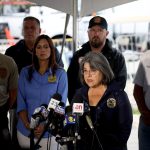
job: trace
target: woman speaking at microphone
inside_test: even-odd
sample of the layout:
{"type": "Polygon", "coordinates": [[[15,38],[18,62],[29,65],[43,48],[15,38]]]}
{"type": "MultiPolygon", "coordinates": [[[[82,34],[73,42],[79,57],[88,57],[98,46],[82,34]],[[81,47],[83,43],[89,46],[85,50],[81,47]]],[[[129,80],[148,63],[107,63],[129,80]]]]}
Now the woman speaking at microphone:
{"type": "Polygon", "coordinates": [[[132,124],[133,119],[131,106],[127,95],[125,91],[121,90],[121,89],[114,80],[114,75],[108,62],[103,54],[96,52],[89,52],[82,60],[80,64],[81,78],[82,84],[83,82],[83,87],[77,90],[76,94],[74,96],[73,103],[79,103],[88,104],[90,109],[89,113],[84,113],[79,120],[79,135],[81,136],[81,140],[78,140],[76,148],[79,150],[127,150],[127,142],[129,138],[131,130],[132,124]],[[94,129],[89,127],[89,120],[90,118],[93,125],[94,129]],[[75,97],[81,97],[76,100],[75,97]],[[88,114],[89,119],[86,118],[88,114]]]}
{"type": "MultiPolygon", "coordinates": [[[[44,104],[48,105],[51,99],[55,93],[59,93],[61,95],[62,99],[63,100],[60,100],[66,104],[68,88],[68,84],[66,71],[62,68],[57,65],[55,58],[55,50],[52,41],[50,37],[46,35],[40,35],[36,40],[33,51],[33,61],[31,66],[24,67],[21,71],[19,78],[18,94],[17,101],[17,111],[19,119],[18,118],[17,131],[17,135],[19,143],[21,147],[21,148],[30,149],[30,124],[31,118],[34,113],[35,110],[43,104],[44,104]]],[[[40,150],[47,150],[47,146],[49,133],[47,131],[42,138],[39,144],[41,146],[40,150]]],[[[39,124],[34,130],[34,136],[36,140],[39,138],[42,133],[44,129],[44,125],[43,123],[39,123],[39,124]]],[[[51,150],[56,150],[57,143],[56,145],[55,138],[52,138],[51,145],[51,150]]]]}

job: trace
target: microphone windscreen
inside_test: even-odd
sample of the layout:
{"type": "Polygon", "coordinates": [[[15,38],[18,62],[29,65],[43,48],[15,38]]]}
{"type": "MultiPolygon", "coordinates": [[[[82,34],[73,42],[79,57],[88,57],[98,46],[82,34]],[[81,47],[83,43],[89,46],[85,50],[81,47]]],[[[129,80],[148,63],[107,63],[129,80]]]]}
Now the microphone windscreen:
{"type": "Polygon", "coordinates": [[[41,107],[41,114],[43,118],[43,120],[46,120],[48,116],[49,112],[47,109],[47,105],[46,104],[42,104],[41,107]]]}
{"type": "Polygon", "coordinates": [[[66,114],[65,113],[65,109],[64,106],[65,106],[64,102],[60,102],[56,107],[54,112],[57,114],[62,115],[66,114]]]}
{"type": "Polygon", "coordinates": [[[66,106],[65,111],[66,114],[71,113],[72,113],[72,106],[68,105],[70,106],[66,106]]]}
{"type": "Polygon", "coordinates": [[[58,104],[59,104],[62,99],[62,96],[60,94],[56,93],[52,96],[52,97],[48,105],[48,108],[47,108],[50,112],[50,110],[54,110],[58,104]]]}
{"type": "Polygon", "coordinates": [[[65,107],[65,103],[60,101],[59,106],[64,107],[65,107]]]}
{"type": "Polygon", "coordinates": [[[42,104],[41,107],[45,107],[47,110],[48,105],[46,104],[42,104]]]}
{"type": "Polygon", "coordinates": [[[62,100],[62,96],[58,93],[55,93],[52,97],[52,98],[57,100],[60,101],[62,100]]]}
{"type": "Polygon", "coordinates": [[[75,96],[73,97],[71,105],[73,105],[73,103],[83,103],[83,99],[81,95],[75,94],[77,95],[73,95],[75,96]]]}
{"type": "Polygon", "coordinates": [[[36,114],[40,112],[41,111],[41,107],[37,107],[34,111],[33,114],[36,114]]]}

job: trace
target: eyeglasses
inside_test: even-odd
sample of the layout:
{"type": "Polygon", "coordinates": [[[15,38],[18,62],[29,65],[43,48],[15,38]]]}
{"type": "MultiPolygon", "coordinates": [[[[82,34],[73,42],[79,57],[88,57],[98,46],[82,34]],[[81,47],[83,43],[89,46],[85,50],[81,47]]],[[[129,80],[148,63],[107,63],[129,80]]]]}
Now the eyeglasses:
{"type": "Polygon", "coordinates": [[[95,74],[99,71],[94,69],[93,69],[91,70],[83,70],[83,74],[84,76],[93,75],[97,75],[95,74]]]}

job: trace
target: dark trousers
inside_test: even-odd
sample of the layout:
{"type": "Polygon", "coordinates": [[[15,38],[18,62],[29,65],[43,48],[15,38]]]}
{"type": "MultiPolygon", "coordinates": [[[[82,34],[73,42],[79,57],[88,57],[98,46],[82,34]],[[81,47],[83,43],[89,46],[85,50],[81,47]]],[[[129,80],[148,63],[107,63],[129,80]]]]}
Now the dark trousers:
{"type": "Polygon", "coordinates": [[[8,126],[8,116],[7,118],[8,110],[8,104],[6,104],[0,107],[0,147],[4,146],[3,147],[6,149],[4,150],[9,150],[13,147],[12,146],[11,140],[10,133],[8,126]]]}
{"type": "Polygon", "coordinates": [[[15,150],[19,150],[20,148],[18,143],[17,134],[17,124],[18,118],[16,112],[16,108],[11,109],[9,110],[9,114],[10,118],[9,119],[10,125],[10,129],[11,139],[13,146],[15,150]]]}
{"type": "Polygon", "coordinates": [[[10,128],[11,142],[13,149],[18,150],[30,150],[28,149],[24,149],[20,147],[18,142],[17,135],[17,125],[18,117],[16,113],[16,106],[13,107],[13,108],[9,110],[9,114],[10,118],[9,117],[10,124],[10,128]]]}

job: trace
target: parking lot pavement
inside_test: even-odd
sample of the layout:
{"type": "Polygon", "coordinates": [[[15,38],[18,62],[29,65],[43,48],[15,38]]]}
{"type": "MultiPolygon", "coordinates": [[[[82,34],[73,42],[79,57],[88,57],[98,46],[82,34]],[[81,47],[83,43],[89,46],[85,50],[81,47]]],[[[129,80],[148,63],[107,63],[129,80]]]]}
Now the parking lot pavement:
{"type": "Polygon", "coordinates": [[[138,150],[138,127],[139,119],[139,115],[133,115],[133,122],[132,127],[131,134],[128,141],[128,150],[138,150]]]}

